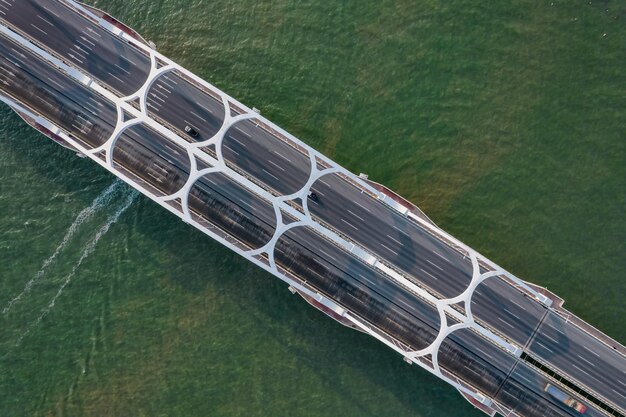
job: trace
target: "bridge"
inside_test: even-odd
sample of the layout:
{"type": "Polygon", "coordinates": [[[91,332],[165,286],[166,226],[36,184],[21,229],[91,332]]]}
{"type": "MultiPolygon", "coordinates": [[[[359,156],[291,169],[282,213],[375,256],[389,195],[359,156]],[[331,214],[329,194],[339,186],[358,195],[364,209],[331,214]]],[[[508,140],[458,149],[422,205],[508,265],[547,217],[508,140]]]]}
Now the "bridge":
{"type": "Polygon", "coordinates": [[[546,290],[522,280],[439,228],[414,205],[363,175],[354,175],[243,104],[161,55],[135,31],[100,10],[69,0],[0,0],[0,98],[28,123],[62,145],[93,160],[190,225],[287,283],[290,290],[340,323],[366,333],[398,352],[407,363],[415,364],[450,384],[475,406],[490,415],[537,417],[626,415],[626,348],[562,308],[563,300],[546,290]],[[556,387],[562,395],[555,395],[549,387],[556,387]]]}

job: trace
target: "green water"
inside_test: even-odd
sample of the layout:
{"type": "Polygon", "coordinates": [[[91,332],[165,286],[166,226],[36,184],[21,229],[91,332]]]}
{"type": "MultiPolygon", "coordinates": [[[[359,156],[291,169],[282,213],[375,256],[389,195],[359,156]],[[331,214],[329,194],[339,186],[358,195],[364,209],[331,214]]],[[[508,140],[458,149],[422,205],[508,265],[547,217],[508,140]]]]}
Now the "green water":
{"type": "MultiPolygon", "coordinates": [[[[159,50],[263,114],[356,173],[365,172],[416,202],[444,228],[522,278],[544,285],[565,297],[567,307],[622,343],[626,342],[625,208],[626,204],[626,3],[614,1],[552,1],[280,0],[93,0],[155,42],[159,50]]],[[[77,157],[34,132],[4,105],[0,110],[0,416],[277,416],[432,417],[480,416],[455,391],[369,337],[341,327],[287,291],[287,287],[129,189],[89,161],[77,157]]]]}

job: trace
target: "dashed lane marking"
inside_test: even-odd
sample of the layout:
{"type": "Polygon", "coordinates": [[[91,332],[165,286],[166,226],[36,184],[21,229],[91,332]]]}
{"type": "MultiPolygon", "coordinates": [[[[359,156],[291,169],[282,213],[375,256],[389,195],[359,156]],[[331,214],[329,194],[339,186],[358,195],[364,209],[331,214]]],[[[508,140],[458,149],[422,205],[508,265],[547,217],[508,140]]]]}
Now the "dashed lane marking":
{"type": "Polygon", "coordinates": [[[291,163],[293,162],[288,158],[279,152],[275,150],[273,152],[280,157],[291,163]]]}
{"type": "Polygon", "coordinates": [[[223,147],[229,150],[235,154],[237,155],[241,155],[239,153],[227,145],[225,144],[223,144],[223,147]]]}
{"type": "Polygon", "coordinates": [[[578,358],[579,358],[585,362],[592,366],[596,366],[588,360],[582,356],[577,354],[578,358]]]}
{"type": "Polygon", "coordinates": [[[54,27],[54,24],[49,21],[43,17],[41,15],[37,14],[37,17],[41,20],[49,25],[54,27]]]}
{"type": "Polygon", "coordinates": [[[442,271],[444,270],[443,268],[427,259],[426,258],[426,262],[427,262],[438,269],[442,271]]]}
{"type": "Polygon", "coordinates": [[[29,25],[41,32],[45,35],[47,36],[48,35],[47,32],[37,26],[33,24],[31,24],[29,25]]]}
{"type": "Polygon", "coordinates": [[[390,248],[382,243],[380,245],[396,255],[399,255],[397,254],[399,253],[394,250],[390,248]]]}
{"type": "Polygon", "coordinates": [[[357,230],[359,229],[351,223],[342,218],[340,220],[344,223],[348,225],[354,229],[357,230]]]}
{"type": "Polygon", "coordinates": [[[268,162],[277,168],[284,172],[285,172],[285,169],[277,164],[271,160],[268,160],[268,162]]]}
{"type": "MultiPolygon", "coordinates": [[[[508,326],[513,329],[515,329],[515,327],[508,322],[504,320],[500,317],[497,318],[497,319],[508,326]]],[[[552,352],[549,348],[546,347],[546,349],[550,350],[552,352]]],[[[538,342],[536,343],[540,344],[542,343],[538,342]]],[[[542,346],[544,346],[543,344],[542,346]]]]}
{"type": "Polygon", "coordinates": [[[350,210],[348,208],[347,212],[349,213],[353,216],[364,222],[366,221],[361,217],[356,214],[350,210]]]}
{"type": "Polygon", "coordinates": [[[589,352],[598,357],[600,357],[600,355],[586,346],[583,345],[582,347],[589,352]]]}
{"type": "Polygon", "coordinates": [[[437,277],[432,274],[421,268],[420,269],[421,271],[426,274],[432,278],[436,280],[440,280],[437,277]]]}
{"type": "Polygon", "coordinates": [[[268,171],[264,169],[262,169],[263,172],[267,174],[273,178],[278,181],[280,181],[280,179],[268,171]]]}

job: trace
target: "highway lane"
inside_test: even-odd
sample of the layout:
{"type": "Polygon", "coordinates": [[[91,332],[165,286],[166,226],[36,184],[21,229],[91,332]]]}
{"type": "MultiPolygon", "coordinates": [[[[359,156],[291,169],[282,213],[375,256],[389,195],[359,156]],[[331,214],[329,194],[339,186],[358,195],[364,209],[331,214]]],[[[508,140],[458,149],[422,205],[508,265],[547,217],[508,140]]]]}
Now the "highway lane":
{"type": "MultiPolygon", "coordinates": [[[[545,387],[547,383],[558,386],[554,381],[548,379],[534,369],[525,364],[520,362],[516,366],[509,379],[505,383],[502,387],[497,396],[498,400],[522,415],[530,415],[540,417],[572,416],[577,417],[582,417],[581,414],[556,399],[545,392],[545,387]]],[[[583,398],[572,396],[588,407],[584,417],[606,417],[606,415],[587,402],[583,398]]]]}
{"type": "MultiPolygon", "coordinates": [[[[231,167],[244,172],[257,183],[278,195],[288,195],[299,191],[307,182],[311,172],[310,159],[292,147],[279,140],[256,124],[254,119],[239,122],[230,128],[225,134],[222,146],[222,150],[225,161],[231,167]]],[[[199,133],[198,137],[189,140],[201,141],[211,138],[223,124],[225,110],[222,102],[186,81],[176,71],[159,77],[149,91],[148,97],[149,115],[161,120],[183,132],[186,125],[192,125],[199,133]]]]}
{"type": "Polygon", "coordinates": [[[225,109],[221,100],[208,94],[194,86],[180,76],[176,70],[162,75],[155,80],[148,93],[147,98],[148,116],[156,118],[160,118],[183,133],[186,124],[196,128],[199,134],[197,138],[187,136],[189,140],[200,141],[208,140],[216,134],[223,124],[225,117],[225,109]],[[170,101],[177,104],[174,106],[169,105],[170,101]]]}
{"type": "Polygon", "coordinates": [[[0,82],[4,91],[16,98],[29,103],[31,107],[40,112],[48,115],[51,121],[64,125],[72,136],[82,138],[81,142],[88,148],[102,145],[112,133],[116,122],[117,114],[116,108],[112,103],[78,83],[41,61],[28,51],[0,34],[0,82]]]}
{"type": "Polygon", "coordinates": [[[292,194],[302,189],[309,179],[312,170],[310,159],[294,148],[277,139],[268,132],[257,125],[253,119],[240,122],[227,131],[223,140],[222,149],[225,161],[230,166],[245,172],[256,181],[264,185],[271,184],[270,191],[274,190],[281,195],[287,195],[292,194]]]}
{"type": "MultiPolygon", "coordinates": [[[[425,285],[445,297],[452,297],[461,293],[471,281],[472,269],[470,260],[423,230],[416,224],[381,202],[364,193],[337,175],[333,174],[322,177],[311,187],[319,196],[318,201],[309,203],[310,211],[323,222],[338,230],[414,279],[418,285],[425,285]]],[[[525,346],[535,329],[546,312],[545,308],[498,278],[490,278],[480,285],[472,300],[472,310],[477,320],[496,330],[521,346],[525,346]]]]}
{"type": "Polygon", "coordinates": [[[0,5],[0,18],[6,25],[27,35],[53,52],[59,57],[77,67],[125,96],[135,92],[141,87],[147,78],[151,66],[150,59],[142,52],[83,17],[55,0],[1,0],[0,5]]]}
{"type": "Polygon", "coordinates": [[[548,308],[515,289],[511,285],[496,277],[486,279],[475,289],[471,304],[472,312],[477,322],[488,328],[496,329],[500,333],[516,343],[523,348],[527,345],[530,337],[548,313],[548,308]]]}
{"type": "Polygon", "coordinates": [[[621,354],[595,339],[561,317],[551,312],[539,328],[529,347],[530,353],[544,362],[551,368],[567,374],[571,380],[581,386],[586,386],[596,392],[601,393],[624,413],[626,414],[626,360],[621,354]]]}

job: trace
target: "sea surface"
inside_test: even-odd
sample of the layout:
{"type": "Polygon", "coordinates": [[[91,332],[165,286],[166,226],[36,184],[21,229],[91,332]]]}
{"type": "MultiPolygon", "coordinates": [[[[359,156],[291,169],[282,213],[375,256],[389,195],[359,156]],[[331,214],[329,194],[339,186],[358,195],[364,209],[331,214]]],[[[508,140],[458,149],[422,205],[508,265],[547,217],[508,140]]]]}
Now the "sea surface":
{"type": "MultiPolygon", "coordinates": [[[[547,287],[565,298],[567,307],[620,342],[626,344],[626,152],[626,5],[623,1],[527,0],[482,2],[458,0],[90,0],[153,40],[160,51],[263,114],[356,173],[364,172],[414,201],[442,227],[520,277],[547,287]]],[[[295,417],[448,417],[481,416],[450,387],[402,359],[374,339],[342,327],[289,293],[285,285],[166,212],[85,158],[81,159],[29,128],[7,106],[0,106],[0,416],[295,417]]]]}

